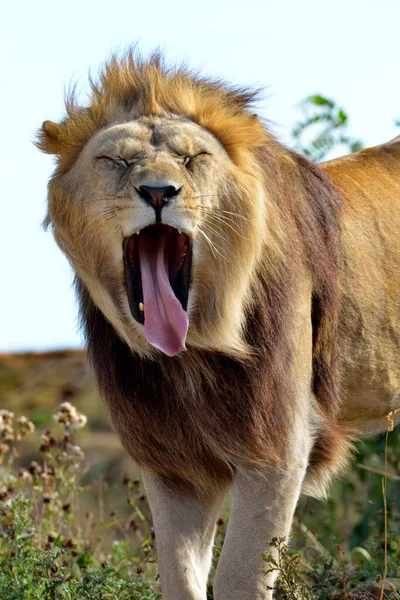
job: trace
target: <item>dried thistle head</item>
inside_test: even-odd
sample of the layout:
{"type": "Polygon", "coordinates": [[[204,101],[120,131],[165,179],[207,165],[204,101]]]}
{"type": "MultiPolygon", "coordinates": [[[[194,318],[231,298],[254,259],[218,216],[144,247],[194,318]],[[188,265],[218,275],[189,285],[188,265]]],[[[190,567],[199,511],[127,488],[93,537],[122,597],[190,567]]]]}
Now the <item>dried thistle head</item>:
{"type": "Polygon", "coordinates": [[[0,413],[0,430],[1,432],[3,426],[10,425],[11,425],[14,417],[14,413],[10,411],[1,408],[0,413]]]}
{"type": "Polygon", "coordinates": [[[87,421],[87,417],[77,410],[75,406],[68,402],[64,402],[60,404],[58,412],[52,417],[59,423],[67,430],[73,430],[77,429],[82,428],[86,425],[87,421]]]}
{"type": "Polygon", "coordinates": [[[22,468],[19,471],[19,478],[21,481],[32,482],[32,476],[30,472],[22,468]]]}
{"type": "Polygon", "coordinates": [[[8,444],[2,443],[0,445],[0,455],[3,455],[7,453],[9,449],[10,448],[8,444]]]}
{"type": "Polygon", "coordinates": [[[387,429],[390,433],[391,432],[394,430],[395,422],[396,417],[400,414],[400,408],[397,409],[387,414],[387,423],[388,421],[387,429]]]}
{"type": "Polygon", "coordinates": [[[4,409],[0,410],[0,441],[6,443],[15,441],[15,434],[12,423],[13,423],[14,413],[4,409]]]}
{"type": "Polygon", "coordinates": [[[35,429],[35,425],[24,416],[22,416],[18,418],[17,423],[19,425],[19,429],[17,431],[17,436],[19,436],[18,439],[24,437],[29,434],[34,433],[35,429]]]}

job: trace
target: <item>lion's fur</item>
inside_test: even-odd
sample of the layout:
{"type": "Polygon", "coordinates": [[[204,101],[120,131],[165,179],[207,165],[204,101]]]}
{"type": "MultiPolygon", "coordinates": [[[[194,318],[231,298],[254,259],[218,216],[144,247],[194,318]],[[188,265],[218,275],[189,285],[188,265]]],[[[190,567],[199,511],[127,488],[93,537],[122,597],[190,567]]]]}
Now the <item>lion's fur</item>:
{"type": "MultiPolygon", "coordinates": [[[[320,493],[330,475],[343,467],[349,452],[348,432],[337,422],[341,409],[338,358],[339,292],[339,245],[342,198],[328,176],[321,169],[277,143],[251,110],[254,93],[233,89],[220,82],[200,78],[183,69],[171,70],[164,67],[159,56],[137,61],[130,52],[124,59],[111,58],[97,83],[93,83],[89,106],[80,108],[72,95],[66,102],[67,116],[59,125],[46,120],[39,135],[38,147],[57,156],[58,166],[49,187],[49,216],[57,241],[69,257],[77,273],[77,289],[89,353],[100,388],[125,447],[138,463],[172,480],[203,489],[227,479],[237,464],[261,469],[285,459],[285,449],[298,416],[305,414],[314,440],[308,476],[312,493],[320,493]],[[86,233],[84,199],[91,185],[80,168],[96,139],[96,134],[111,125],[135,120],[153,128],[171,118],[178,127],[190,121],[211,132],[230,158],[224,163],[223,183],[215,181],[221,205],[240,215],[242,220],[220,223],[220,230],[229,243],[230,261],[224,262],[205,245],[200,248],[207,259],[196,266],[193,277],[194,302],[188,339],[189,352],[171,359],[150,350],[130,322],[121,299],[124,294],[122,266],[116,268],[104,247],[86,233]]],[[[335,167],[324,167],[330,176],[335,167]]],[[[99,220],[99,238],[103,225],[99,220]]]]}
{"type": "Polygon", "coordinates": [[[341,240],[340,245],[341,269],[340,353],[342,366],[342,405],[340,420],[358,428],[364,436],[386,428],[386,414],[400,407],[400,188],[400,136],[386,144],[364,150],[358,153],[322,164],[322,168],[335,184],[343,199],[343,213],[341,223],[341,240]]]}
{"type": "Polygon", "coordinates": [[[68,170],[76,160],[87,141],[100,129],[111,122],[126,118],[134,119],[144,115],[158,115],[175,114],[187,117],[214,134],[221,142],[235,163],[242,168],[246,168],[248,156],[247,149],[262,146],[267,134],[257,117],[246,110],[258,94],[254,91],[226,86],[223,82],[198,77],[183,68],[171,69],[166,67],[160,54],[155,52],[149,60],[144,60],[130,51],[122,61],[113,56],[107,63],[97,83],[91,80],[91,94],[89,106],[83,108],[77,104],[74,92],[69,94],[66,100],[66,118],[59,124],[49,121],[44,121],[37,145],[41,150],[58,156],[60,171],[68,170]]]}

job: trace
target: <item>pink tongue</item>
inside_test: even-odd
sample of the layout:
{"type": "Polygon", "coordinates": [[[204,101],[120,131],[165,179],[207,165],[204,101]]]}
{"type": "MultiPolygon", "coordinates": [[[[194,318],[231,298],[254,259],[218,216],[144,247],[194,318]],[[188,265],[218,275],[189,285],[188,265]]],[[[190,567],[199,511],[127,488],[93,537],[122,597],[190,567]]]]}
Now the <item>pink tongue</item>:
{"type": "Polygon", "coordinates": [[[139,252],[142,281],[145,319],[144,326],[145,336],[152,345],[171,357],[186,349],[185,342],[188,329],[188,317],[181,304],[175,295],[170,284],[168,273],[168,258],[167,251],[168,233],[162,233],[155,242],[147,235],[139,235],[139,252]]]}

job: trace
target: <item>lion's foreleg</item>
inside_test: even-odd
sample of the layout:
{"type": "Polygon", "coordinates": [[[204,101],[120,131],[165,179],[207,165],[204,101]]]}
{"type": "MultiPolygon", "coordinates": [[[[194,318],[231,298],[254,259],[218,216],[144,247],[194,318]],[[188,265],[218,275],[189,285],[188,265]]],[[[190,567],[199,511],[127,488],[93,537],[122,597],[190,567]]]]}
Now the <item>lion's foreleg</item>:
{"type": "Polygon", "coordinates": [[[239,470],[234,479],[232,494],[232,505],[229,526],[217,570],[214,588],[214,600],[267,600],[273,597],[272,591],[266,588],[273,587],[278,572],[264,574],[259,569],[269,569],[260,556],[264,552],[270,552],[268,544],[273,537],[287,538],[290,532],[294,512],[300,493],[306,470],[310,446],[308,435],[304,435],[293,447],[290,460],[285,461],[285,466],[261,475],[239,470]]]}
{"type": "Polygon", "coordinates": [[[143,472],[142,477],[148,497],[154,523],[163,600],[206,600],[206,586],[212,558],[212,547],[215,533],[217,516],[222,499],[222,493],[216,491],[214,497],[210,493],[205,501],[195,496],[184,495],[177,489],[164,483],[161,478],[148,472],[143,472]]]}

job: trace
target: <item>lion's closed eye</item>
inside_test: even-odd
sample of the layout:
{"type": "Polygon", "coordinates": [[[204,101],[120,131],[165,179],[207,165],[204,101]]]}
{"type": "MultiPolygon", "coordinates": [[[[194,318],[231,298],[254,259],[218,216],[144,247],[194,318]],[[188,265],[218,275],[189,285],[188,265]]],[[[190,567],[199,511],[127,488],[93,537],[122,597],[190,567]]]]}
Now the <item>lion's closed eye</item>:
{"type": "Polygon", "coordinates": [[[138,159],[138,157],[132,157],[128,159],[120,157],[121,156],[112,156],[102,155],[97,157],[97,160],[102,160],[107,161],[110,163],[118,166],[125,169],[131,167],[138,159]]]}
{"type": "Polygon", "coordinates": [[[207,156],[211,156],[210,152],[202,151],[192,155],[184,156],[183,159],[183,163],[186,167],[190,168],[193,164],[196,159],[200,159],[207,156]]]}

